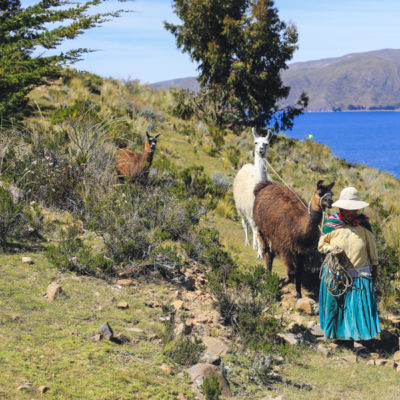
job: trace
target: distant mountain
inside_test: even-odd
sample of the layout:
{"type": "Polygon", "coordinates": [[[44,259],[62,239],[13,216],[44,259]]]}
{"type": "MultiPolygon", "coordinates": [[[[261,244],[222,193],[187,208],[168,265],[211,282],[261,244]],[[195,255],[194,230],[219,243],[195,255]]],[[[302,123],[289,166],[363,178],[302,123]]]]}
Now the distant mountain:
{"type": "MultiPolygon", "coordinates": [[[[386,49],[368,52],[348,54],[342,57],[324,59],[290,64],[288,69],[282,72],[283,83],[291,87],[290,95],[281,105],[294,104],[303,90],[309,95],[308,111],[334,111],[357,110],[391,110],[400,109],[400,50],[394,49],[386,49]]],[[[183,89],[198,90],[199,86],[196,78],[186,78],[162,82],[151,85],[156,88],[164,88],[177,87],[183,89]]]]}

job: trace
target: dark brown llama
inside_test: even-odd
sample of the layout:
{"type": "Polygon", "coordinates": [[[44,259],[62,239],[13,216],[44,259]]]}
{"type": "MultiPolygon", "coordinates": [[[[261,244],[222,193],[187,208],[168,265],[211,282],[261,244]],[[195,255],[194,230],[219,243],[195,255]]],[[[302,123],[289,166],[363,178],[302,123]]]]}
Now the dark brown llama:
{"type": "Polygon", "coordinates": [[[324,185],[321,179],[317,184],[317,188],[308,205],[296,194],[287,188],[269,181],[263,181],[254,188],[255,199],[253,212],[255,222],[257,226],[262,246],[262,253],[268,270],[271,271],[274,257],[278,256],[286,267],[287,278],[283,283],[288,283],[292,281],[294,274],[296,279],[296,286],[297,298],[301,298],[301,283],[303,268],[306,256],[316,249],[320,234],[319,228],[325,208],[331,208],[333,194],[331,190],[335,183],[324,185]]]}
{"type": "Polygon", "coordinates": [[[150,136],[146,131],[146,140],[143,154],[139,154],[127,148],[121,148],[116,151],[116,167],[118,175],[121,178],[126,177],[129,182],[138,181],[146,184],[154,153],[156,147],[157,139],[160,135],[150,136]]]}

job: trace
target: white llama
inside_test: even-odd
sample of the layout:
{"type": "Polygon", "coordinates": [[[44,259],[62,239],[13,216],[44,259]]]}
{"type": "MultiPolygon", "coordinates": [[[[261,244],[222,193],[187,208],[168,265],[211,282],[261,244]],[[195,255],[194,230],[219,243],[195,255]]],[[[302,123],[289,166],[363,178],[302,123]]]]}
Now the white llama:
{"type": "Polygon", "coordinates": [[[249,246],[248,227],[250,225],[252,229],[253,237],[253,249],[257,249],[257,258],[262,258],[261,249],[261,244],[258,237],[257,228],[253,218],[253,206],[255,197],[253,192],[256,185],[260,182],[267,179],[271,180],[267,172],[266,161],[267,148],[270,143],[272,136],[272,131],[268,129],[268,133],[266,137],[259,136],[253,127],[252,132],[255,144],[254,157],[254,164],[244,164],[236,176],[233,183],[233,192],[235,203],[238,213],[241,218],[242,225],[245,233],[245,245],[249,246]]]}

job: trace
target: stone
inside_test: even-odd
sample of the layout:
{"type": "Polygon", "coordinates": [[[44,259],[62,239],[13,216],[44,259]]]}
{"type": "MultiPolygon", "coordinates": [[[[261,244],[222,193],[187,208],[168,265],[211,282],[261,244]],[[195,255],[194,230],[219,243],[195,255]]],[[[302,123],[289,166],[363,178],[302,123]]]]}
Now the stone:
{"type": "Polygon", "coordinates": [[[129,304],[127,302],[123,301],[121,302],[119,302],[117,306],[117,308],[122,309],[127,309],[129,308],[129,304]]]}
{"type": "Polygon", "coordinates": [[[375,361],[375,365],[378,366],[388,366],[394,368],[396,366],[396,362],[395,364],[394,360],[382,359],[378,359],[376,360],[375,361]]]}
{"type": "Polygon", "coordinates": [[[24,383],[19,386],[18,386],[17,390],[24,391],[34,391],[35,389],[33,388],[31,383],[24,383]]]}
{"type": "Polygon", "coordinates": [[[270,395],[265,397],[264,397],[260,400],[288,400],[285,396],[281,395],[277,397],[275,397],[275,398],[270,395]]]}
{"type": "Polygon", "coordinates": [[[134,281],[131,279],[119,279],[121,280],[117,280],[116,284],[119,286],[126,287],[128,287],[134,285],[134,281]]]}
{"type": "Polygon", "coordinates": [[[375,353],[373,352],[369,354],[372,359],[377,359],[381,356],[377,353],[375,353]]]}
{"type": "Polygon", "coordinates": [[[174,301],[171,303],[174,307],[176,310],[179,310],[183,308],[183,304],[184,304],[182,300],[175,300],[177,301],[174,301]]]}
{"type": "Polygon", "coordinates": [[[168,375],[171,375],[171,371],[170,367],[166,364],[162,364],[161,367],[160,367],[163,372],[168,375]]]}
{"type": "Polygon", "coordinates": [[[219,356],[224,356],[229,350],[229,349],[228,345],[223,342],[222,340],[209,336],[203,336],[201,339],[206,348],[205,352],[215,354],[219,356]]]}
{"type": "Polygon", "coordinates": [[[286,342],[294,346],[299,345],[300,342],[293,333],[278,333],[277,336],[280,339],[284,342],[286,342]]]}
{"type": "Polygon", "coordinates": [[[32,264],[34,263],[32,258],[30,257],[22,257],[22,263],[32,264]]]}
{"type": "Polygon", "coordinates": [[[375,361],[376,360],[372,359],[368,361],[367,364],[367,365],[371,365],[374,366],[375,365],[375,361]]]}
{"type": "Polygon", "coordinates": [[[100,326],[98,330],[100,334],[101,334],[108,339],[110,339],[112,338],[114,334],[112,329],[108,322],[105,322],[104,324],[100,326]]]}
{"type": "Polygon", "coordinates": [[[62,287],[58,284],[55,282],[51,282],[48,287],[46,291],[46,297],[47,297],[49,301],[54,301],[55,297],[62,293],[62,287]]]}
{"type": "Polygon", "coordinates": [[[144,333],[144,330],[139,328],[133,327],[130,327],[126,328],[126,330],[134,333],[144,333]]]}
{"type": "Polygon", "coordinates": [[[178,323],[174,331],[175,336],[179,336],[183,334],[185,335],[189,335],[192,331],[194,326],[193,322],[189,320],[186,320],[185,323],[178,323]]]}
{"type": "Polygon", "coordinates": [[[316,313],[316,309],[317,305],[313,299],[306,297],[304,297],[297,300],[296,305],[297,310],[301,310],[309,315],[315,315],[316,313]]]}
{"type": "Polygon", "coordinates": [[[95,334],[92,338],[93,342],[99,342],[103,339],[103,335],[101,334],[95,334]]]}
{"type": "Polygon", "coordinates": [[[177,399],[178,400],[187,400],[187,399],[183,393],[179,393],[177,399]]]}
{"type": "Polygon", "coordinates": [[[321,344],[318,344],[316,349],[318,353],[323,354],[325,356],[329,356],[331,352],[331,349],[321,344]]]}
{"type": "Polygon", "coordinates": [[[39,387],[38,386],[37,391],[40,393],[45,393],[50,390],[50,387],[44,385],[39,387]]]}
{"type": "Polygon", "coordinates": [[[211,353],[205,352],[200,355],[200,362],[210,364],[216,365],[220,365],[221,361],[221,357],[213,353],[211,353]]]}
{"type": "Polygon", "coordinates": [[[398,351],[396,351],[393,356],[393,360],[396,361],[400,361],[400,350],[398,351]]]}
{"type": "Polygon", "coordinates": [[[131,341],[130,338],[125,335],[121,333],[118,333],[116,334],[110,338],[110,340],[118,344],[125,344],[130,342],[131,341]]]}
{"type": "Polygon", "coordinates": [[[358,359],[356,355],[350,355],[348,356],[342,357],[342,359],[350,363],[356,363],[358,359]]]}
{"type": "Polygon", "coordinates": [[[328,345],[331,350],[334,351],[338,349],[339,345],[335,343],[329,343],[328,345]]]}
{"type": "Polygon", "coordinates": [[[311,335],[312,334],[317,337],[322,337],[324,336],[324,332],[317,323],[310,328],[311,335]]]}
{"type": "Polygon", "coordinates": [[[205,378],[209,378],[213,372],[217,378],[222,389],[222,395],[224,396],[231,397],[232,395],[228,382],[215,365],[203,363],[197,363],[187,370],[191,382],[195,383],[198,388],[202,388],[201,387],[205,378]]]}

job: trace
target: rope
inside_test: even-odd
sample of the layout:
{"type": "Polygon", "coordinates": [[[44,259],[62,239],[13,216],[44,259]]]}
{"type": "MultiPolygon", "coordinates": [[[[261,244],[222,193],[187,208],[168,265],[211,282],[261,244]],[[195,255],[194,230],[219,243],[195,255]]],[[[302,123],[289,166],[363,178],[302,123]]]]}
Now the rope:
{"type": "MultiPolygon", "coordinates": [[[[308,210],[308,208],[306,204],[304,202],[297,194],[292,188],[279,174],[266,159],[264,161],[267,165],[278,177],[284,184],[287,188],[293,192],[299,200],[306,210],[308,210]]],[[[310,202],[311,204],[311,199],[310,202]]]]}
{"type": "Polygon", "coordinates": [[[320,279],[324,281],[328,291],[333,297],[339,297],[346,293],[353,284],[353,279],[347,270],[352,265],[347,256],[343,253],[341,249],[336,249],[328,254],[322,264],[320,272],[320,279]]]}
{"type": "MultiPolygon", "coordinates": [[[[311,215],[311,211],[312,197],[310,200],[307,207],[304,202],[293,189],[279,174],[272,166],[268,161],[269,160],[265,159],[263,160],[267,167],[271,169],[284,184],[299,200],[304,207],[308,212],[309,215],[311,215]]],[[[326,194],[319,198],[319,206],[322,211],[323,215],[322,216],[321,226],[319,226],[320,233],[321,231],[322,233],[322,228],[324,224],[326,218],[326,214],[321,205],[323,199],[327,193],[326,194]]]]}

